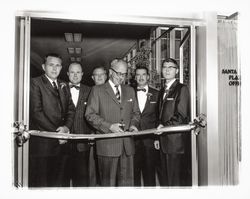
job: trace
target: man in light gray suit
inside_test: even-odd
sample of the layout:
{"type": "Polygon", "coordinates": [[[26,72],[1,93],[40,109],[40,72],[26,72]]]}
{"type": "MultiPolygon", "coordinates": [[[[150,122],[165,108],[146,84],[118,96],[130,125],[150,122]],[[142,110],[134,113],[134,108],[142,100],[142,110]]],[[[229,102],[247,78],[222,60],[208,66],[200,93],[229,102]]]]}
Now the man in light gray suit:
{"type": "MultiPolygon", "coordinates": [[[[126,130],[133,131],[138,131],[137,129],[140,118],[140,113],[134,90],[129,86],[122,84],[124,82],[127,72],[127,63],[121,59],[114,59],[111,63],[111,68],[109,69],[110,79],[105,84],[94,86],[91,91],[88,101],[88,103],[85,115],[90,124],[97,129],[97,133],[103,134],[104,133],[125,133],[126,130]]],[[[135,151],[133,138],[129,137],[122,137],[124,138],[102,139],[96,141],[96,147],[98,159],[101,186],[133,186],[133,156],[135,151]]]]}

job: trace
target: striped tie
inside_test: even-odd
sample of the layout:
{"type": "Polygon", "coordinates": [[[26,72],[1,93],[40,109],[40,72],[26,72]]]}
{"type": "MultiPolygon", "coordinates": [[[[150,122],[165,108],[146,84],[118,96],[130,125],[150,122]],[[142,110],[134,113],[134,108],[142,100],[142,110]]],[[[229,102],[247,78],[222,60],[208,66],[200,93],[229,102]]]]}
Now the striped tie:
{"type": "Polygon", "coordinates": [[[121,103],[120,94],[118,87],[120,85],[115,85],[116,91],[115,95],[119,103],[121,103]]]}

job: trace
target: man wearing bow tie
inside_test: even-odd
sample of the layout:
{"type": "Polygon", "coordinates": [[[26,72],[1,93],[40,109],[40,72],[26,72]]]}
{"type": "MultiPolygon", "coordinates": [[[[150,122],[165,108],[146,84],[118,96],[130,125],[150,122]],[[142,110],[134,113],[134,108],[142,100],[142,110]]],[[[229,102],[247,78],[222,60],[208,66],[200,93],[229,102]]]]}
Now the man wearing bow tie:
{"type": "MultiPolygon", "coordinates": [[[[111,66],[109,70],[110,79],[104,84],[94,86],[91,91],[88,101],[88,105],[85,113],[86,118],[93,127],[97,129],[97,133],[103,134],[118,133],[125,133],[125,131],[138,131],[137,127],[138,127],[140,116],[139,109],[134,90],[130,87],[123,84],[124,81],[127,74],[127,63],[121,59],[115,59],[111,62],[111,66]]],[[[96,148],[101,186],[133,186],[134,179],[133,174],[133,156],[135,152],[133,138],[129,137],[124,137],[120,138],[102,139],[96,141],[96,148]]]]}
{"type": "MultiPolygon", "coordinates": [[[[31,79],[30,98],[30,129],[63,133],[69,133],[74,119],[75,110],[67,84],[58,79],[58,77],[62,68],[62,59],[56,54],[46,54],[44,65],[43,63],[41,68],[45,71],[44,75],[31,79]]],[[[63,171],[65,164],[65,155],[62,149],[67,140],[61,140],[36,137],[31,136],[29,148],[29,187],[46,187],[63,186],[63,171]]]]}
{"type": "MultiPolygon", "coordinates": [[[[87,99],[89,95],[91,88],[81,83],[83,75],[82,67],[80,63],[71,63],[68,68],[67,74],[69,78],[69,85],[72,98],[74,105],[76,109],[75,115],[74,122],[71,129],[71,134],[90,134],[91,130],[89,125],[86,121],[85,116],[84,116],[87,104],[87,99]]],[[[73,187],[85,187],[89,185],[89,179],[88,175],[89,169],[88,170],[89,156],[89,152],[90,148],[87,141],[79,140],[73,140],[68,144],[70,155],[68,161],[67,169],[65,171],[68,175],[67,185],[69,185],[69,181],[71,178],[73,187]]]]}
{"type": "MultiPolygon", "coordinates": [[[[164,60],[162,64],[162,75],[165,80],[165,87],[162,88],[159,95],[159,124],[158,129],[164,126],[168,126],[184,124],[188,124],[190,120],[190,97],[188,88],[186,85],[182,84],[176,79],[176,75],[178,74],[179,70],[176,60],[169,58],[164,60]]],[[[184,133],[179,133],[175,134],[170,134],[166,135],[162,134],[160,137],[161,153],[161,160],[162,170],[161,185],[166,186],[183,186],[187,185],[188,180],[186,179],[190,168],[190,161],[187,165],[187,158],[190,154],[190,148],[189,150],[190,140],[190,134],[184,133]]]]}
{"type": "MultiPolygon", "coordinates": [[[[141,175],[143,178],[143,186],[156,186],[156,171],[159,166],[159,141],[155,135],[148,135],[146,136],[137,136],[135,139],[135,145],[134,168],[134,180],[135,186],[141,186],[141,175]]],[[[136,94],[140,110],[141,116],[139,126],[139,130],[143,130],[156,128],[157,114],[157,108],[158,94],[159,92],[155,89],[149,87],[148,83],[149,79],[149,75],[148,68],[144,67],[137,67],[135,71],[135,79],[137,83],[136,94]]]]}

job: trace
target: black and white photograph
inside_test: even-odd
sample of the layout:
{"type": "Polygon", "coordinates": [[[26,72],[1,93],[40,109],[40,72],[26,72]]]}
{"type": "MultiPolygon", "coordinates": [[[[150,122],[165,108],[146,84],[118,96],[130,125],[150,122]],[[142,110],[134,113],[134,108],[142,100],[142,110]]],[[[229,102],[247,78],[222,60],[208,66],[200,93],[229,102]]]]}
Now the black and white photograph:
{"type": "Polygon", "coordinates": [[[243,51],[247,51],[246,9],[243,4],[236,6],[228,5],[227,9],[214,6],[196,10],[190,1],[176,5],[163,1],[147,2],[133,2],[129,0],[97,3],[84,1],[58,2],[21,2],[7,6],[2,19],[9,32],[3,38],[4,44],[2,50],[5,58],[2,69],[8,73],[1,80],[2,99],[1,103],[4,133],[2,151],[3,163],[1,185],[10,196],[46,197],[47,192],[53,193],[53,197],[78,197],[87,191],[89,196],[105,197],[122,197],[183,197],[207,197],[249,198],[250,192],[245,186],[248,181],[247,173],[249,164],[247,147],[249,143],[246,114],[247,83],[246,58],[243,51]],[[189,3],[188,10],[183,8],[189,3]]]}

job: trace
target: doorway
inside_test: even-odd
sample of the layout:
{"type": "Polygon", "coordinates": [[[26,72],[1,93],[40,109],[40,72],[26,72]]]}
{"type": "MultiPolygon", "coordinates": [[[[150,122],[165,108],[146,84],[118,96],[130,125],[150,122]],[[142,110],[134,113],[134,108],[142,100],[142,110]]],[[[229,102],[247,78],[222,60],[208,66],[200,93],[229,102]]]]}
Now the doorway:
{"type": "MultiPolygon", "coordinates": [[[[191,121],[196,117],[196,101],[195,58],[195,28],[194,21],[171,20],[151,19],[151,23],[140,19],[126,19],[117,23],[116,17],[109,21],[91,21],[75,19],[55,18],[47,17],[43,15],[32,15],[32,13],[25,13],[25,16],[17,16],[16,20],[17,36],[17,47],[19,56],[16,59],[16,70],[19,75],[16,79],[19,86],[19,92],[16,93],[16,121],[23,121],[28,127],[29,119],[29,84],[30,78],[38,76],[42,73],[42,68],[43,58],[47,53],[52,52],[60,54],[63,58],[63,68],[59,78],[67,81],[66,71],[70,62],[75,61],[81,62],[84,68],[84,74],[83,83],[87,84],[91,86],[93,83],[90,77],[94,67],[99,66],[103,66],[107,69],[112,58],[117,57],[122,58],[128,62],[130,66],[128,78],[129,78],[133,78],[133,72],[135,68],[135,57],[143,48],[150,49],[148,56],[148,64],[150,71],[150,85],[159,89],[162,83],[160,74],[161,60],[169,56],[178,59],[181,68],[180,81],[188,84],[191,92],[191,104],[192,110],[191,121]]],[[[28,186],[28,143],[27,141],[22,148],[16,148],[14,166],[15,173],[14,180],[16,186],[28,186]]],[[[197,176],[196,137],[191,133],[192,153],[192,184],[197,185],[197,176]]],[[[130,84],[130,79],[126,82],[130,84]]]]}

